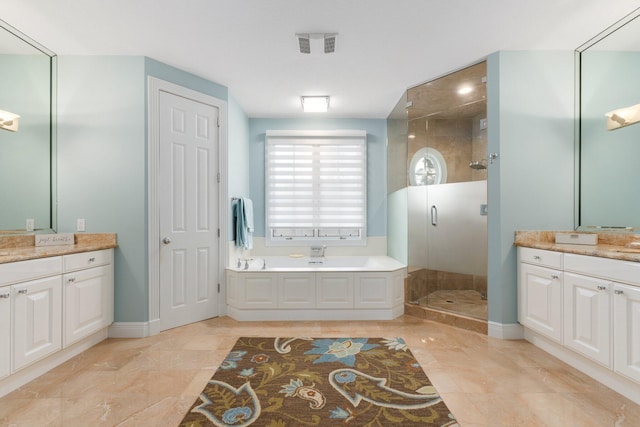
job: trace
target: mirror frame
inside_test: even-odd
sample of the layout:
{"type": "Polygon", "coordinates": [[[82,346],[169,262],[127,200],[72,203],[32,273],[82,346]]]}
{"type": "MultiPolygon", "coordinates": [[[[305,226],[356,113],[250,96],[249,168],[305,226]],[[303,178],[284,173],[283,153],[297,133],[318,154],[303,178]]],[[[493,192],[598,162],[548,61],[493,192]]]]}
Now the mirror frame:
{"type": "Polygon", "coordinates": [[[588,49],[616,32],[637,18],[640,18],[640,8],[637,8],[590,39],[586,42],[574,50],[574,58],[575,87],[574,106],[574,148],[575,152],[574,159],[574,170],[575,174],[574,179],[574,229],[582,231],[601,231],[621,233],[634,233],[638,231],[634,229],[618,228],[610,228],[593,226],[589,226],[581,224],[581,181],[582,167],[581,156],[582,134],[582,54],[588,49]]]}
{"type": "MultiPolygon", "coordinates": [[[[34,231],[20,230],[13,230],[9,231],[10,235],[55,233],[57,228],[57,55],[53,52],[31,38],[6,22],[0,19],[0,27],[21,41],[27,44],[49,57],[49,86],[50,90],[49,103],[49,150],[50,166],[49,193],[50,197],[49,202],[49,222],[48,227],[39,228],[34,231]]],[[[0,236],[4,231],[0,230],[0,236]]]]}

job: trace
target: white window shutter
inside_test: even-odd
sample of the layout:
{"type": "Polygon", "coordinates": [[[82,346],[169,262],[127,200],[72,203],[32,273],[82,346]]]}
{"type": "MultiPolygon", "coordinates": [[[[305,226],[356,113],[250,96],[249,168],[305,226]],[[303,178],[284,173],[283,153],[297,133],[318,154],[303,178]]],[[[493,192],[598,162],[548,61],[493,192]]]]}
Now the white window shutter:
{"type": "Polygon", "coordinates": [[[290,241],[320,241],[327,240],[350,241],[363,241],[366,235],[366,131],[267,131],[265,175],[267,242],[290,241]]]}

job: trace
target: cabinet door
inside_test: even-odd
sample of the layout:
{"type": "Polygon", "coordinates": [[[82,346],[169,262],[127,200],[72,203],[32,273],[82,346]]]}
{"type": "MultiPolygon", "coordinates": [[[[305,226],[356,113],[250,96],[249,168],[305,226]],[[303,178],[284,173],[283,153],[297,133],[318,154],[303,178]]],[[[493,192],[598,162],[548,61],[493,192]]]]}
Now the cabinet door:
{"type": "Polygon", "coordinates": [[[270,309],[277,308],[277,287],[275,275],[270,273],[266,274],[256,273],[240,274],[238,300],[238,308],[247,309],[270,309]]]}
{"type": "Polygon", "coordinates": [[[13,338],[13,372],[18,370],[52,353],[61,349],[62,335],[61,327],[62,319],[62,296],[61,275],[18,284],[12,286],[12,305],[14,333],[13,338]]]}
{"type": "Polygon", "coordinates": [[[111,302],[113,290],[111,266],[103,266],[70,273],[63,276],[64,291],[64,315],[63,342],[64,348],[96,332],[112,323],[113,308],[111,302]]]}
{"type": "Polygon", "coordinates": [[[558,342],[562,342],[562,272],[555,270],[524,263],[520,263],[519,280],[519,322],[525,326],[558,342]]]}
{"type": "Polygon", "coordinates": [[[354,298],[354,304],[355,308],[392,308],[392,287],[387,273],[356,273],[354,276],[354,285],[355,289],[354,298]]]}
{"type": "Polygon", "coordinates": [[[640,288],[636,287],[619,284],[614,284],[614,367],[615,371],[637,382],[640,382],[640,288]]]}
{"type": "Polygon", "coordinates": [[[0,380],[10,374],[11,336],[10,332],[11,330],[11,291],[10,293],[11,288],[9,286],[0,288],[0,380]]]}
{"type": "Polygon", "coordinates": [[[320,309],[348,309],[354,307],[354,294],[353,273],[323,272],[321,273],[316,273],[316,306],[320,309]]]}
{"type": "Polygon", "coordinates": [[[285,274],[278,274],[278,308],[289,308],[294,309],[315,308],[316,295],[315,284],[315,273],[289,273],[285,274]]]}
{"type": "Polygon", "coordinates": [[[564,273],[564,345],[610,368],[612,367],[611,347],[612,343],[611,329],[612,325],[611,318],[611,282],[605,280],[569,273],[564,273]]]}

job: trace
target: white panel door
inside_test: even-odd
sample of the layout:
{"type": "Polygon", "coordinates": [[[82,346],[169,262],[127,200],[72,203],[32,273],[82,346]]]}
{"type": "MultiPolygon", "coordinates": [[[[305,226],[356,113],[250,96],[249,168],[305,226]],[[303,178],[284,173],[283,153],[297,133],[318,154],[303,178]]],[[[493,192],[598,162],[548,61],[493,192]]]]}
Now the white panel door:
{"type": "Polygon", "coordinates": [[[10,343],[11,335],[11,297],[10,286],[0,288],[0,380],[10,374],[10,361],[11,347],[10,343]]]}
{"type": "Polygon", "coordinates": [[[614,367],[615,371],[635,381],[640,383],[640,288],[635,286],[629,286],[615,283],[614,286],[614,328],[615,332],[614,339],[614,367]]]}
{"type": "Polygon", "coordinates": [[[13,352],[14,356],[13,367],[14,372],[52,353],[61,349],[62,337],[62,279],[60,275],[18,284],[12,286],[13,320],[14,329],[13,342],[13,352]]]}
{"type": "Polygon", "coordinates": [[[217,122],[220,110],[216,107],[162,91],[160,95],[160,176],[159,180],[160,254],[160,323],[163,330],[217,316],[218,278],[218,186],[217,182],[218,142],[217,122]]]}
{"type": "Polygon", "coordinates": [[[609,368],[612,366],[611,348],[612,342],[611,323],[611,282],[605,280],[569,273],[564,273],[564,345],[587,356],[609,368]]]}

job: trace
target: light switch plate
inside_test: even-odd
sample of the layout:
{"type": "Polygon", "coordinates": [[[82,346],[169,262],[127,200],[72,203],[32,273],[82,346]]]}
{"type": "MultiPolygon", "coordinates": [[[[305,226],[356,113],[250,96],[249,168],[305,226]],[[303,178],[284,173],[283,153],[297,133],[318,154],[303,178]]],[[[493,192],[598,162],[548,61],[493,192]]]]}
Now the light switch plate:
{"type": "Polygon", "coordinates": [[[83,232],[86,230],[85,223],[85,219],[77,219],[77,231],[79,232],[83,232]]]}

